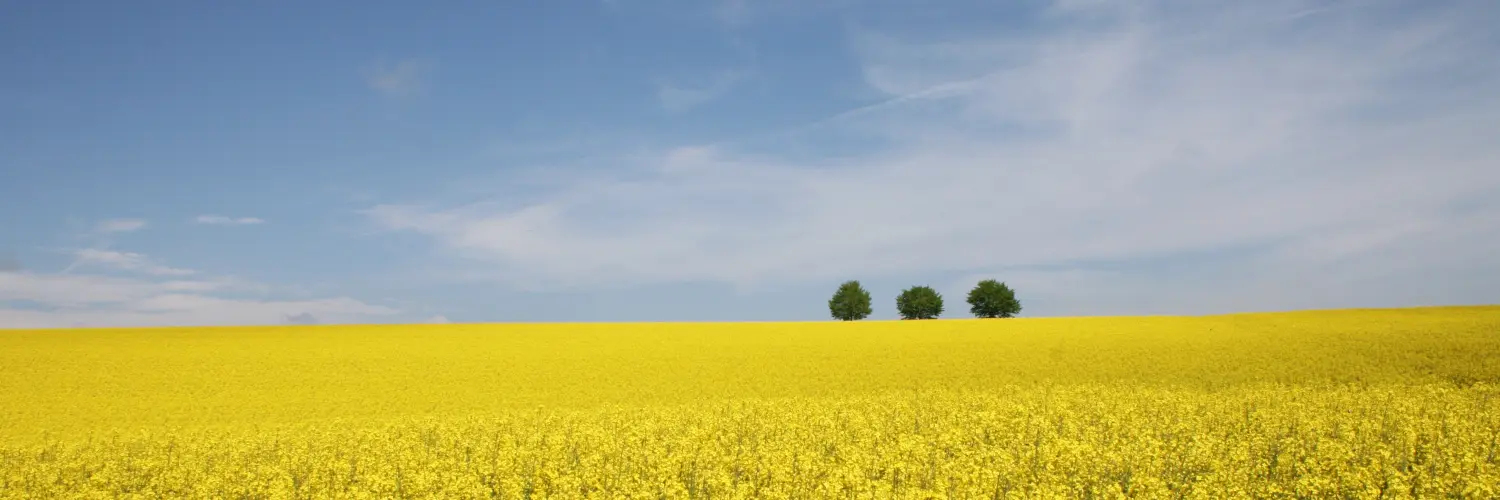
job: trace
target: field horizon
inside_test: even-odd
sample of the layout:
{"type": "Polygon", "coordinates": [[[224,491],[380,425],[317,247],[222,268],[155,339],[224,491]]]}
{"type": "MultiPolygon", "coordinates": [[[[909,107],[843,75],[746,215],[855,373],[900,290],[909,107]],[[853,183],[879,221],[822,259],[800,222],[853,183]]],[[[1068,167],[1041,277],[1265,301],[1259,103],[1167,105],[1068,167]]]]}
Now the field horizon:
{"type": "Polygon", "coordinates": [[[128,330],[218,330],[280,328],[369,327],[439,327],[447,325],[456,326],[526,326],[549,325],[705,325],[728,324],[817,324],[840,323],[905,323],[931,321],[948,322],[971,321],[1018,321],[1041,320],[1154,318],[1203,318],[1250,315],[1273,315],[1307,313],[1366,312],[1392,311],[1500,308],[1500,302],[1488,303],[1379,307],[1316,308],[1299,309],[1265,310],[1195,314],[1118,314],[1096,315],[1022,316],[1006,318],[943,317],[923,320],[909,320],[898,318],[864,319],[846,322],[833,319],[807,320],[780,320],[670,321],[508,321],[473,322],[451,321],[440,323],[331,323],[263,325],[201,325],[129,326],[90,326],[43,328],[12,328],[0,327],[0,332],[35,331],[128,330]]]}

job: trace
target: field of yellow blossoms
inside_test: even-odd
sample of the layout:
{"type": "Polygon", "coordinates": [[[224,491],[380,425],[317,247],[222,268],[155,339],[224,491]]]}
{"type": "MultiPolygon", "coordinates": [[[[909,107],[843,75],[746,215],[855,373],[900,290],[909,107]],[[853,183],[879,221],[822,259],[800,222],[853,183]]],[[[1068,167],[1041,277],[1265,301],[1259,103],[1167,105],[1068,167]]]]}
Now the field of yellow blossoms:
{"type": "Polygon", "coordinates": [[[0,331],[0,498],[1389,498],[1500,498],[1500,307],[1453,307],[1208,316],[788,323],[348,326],[0,331]]]}

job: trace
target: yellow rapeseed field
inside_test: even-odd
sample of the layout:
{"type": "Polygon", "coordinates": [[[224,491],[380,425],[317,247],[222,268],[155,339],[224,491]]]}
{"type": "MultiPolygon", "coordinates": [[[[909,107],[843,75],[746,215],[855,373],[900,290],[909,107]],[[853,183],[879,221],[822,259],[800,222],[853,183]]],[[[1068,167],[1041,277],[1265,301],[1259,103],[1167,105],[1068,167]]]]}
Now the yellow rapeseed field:
{"type": "Polygon", "coordinates": [[[0,331],[0,498],[1434,498],[1500,498],[1500,307],[1453,307],[1208,316],[789,323],[346,326],[23,331],[0,331]]]}

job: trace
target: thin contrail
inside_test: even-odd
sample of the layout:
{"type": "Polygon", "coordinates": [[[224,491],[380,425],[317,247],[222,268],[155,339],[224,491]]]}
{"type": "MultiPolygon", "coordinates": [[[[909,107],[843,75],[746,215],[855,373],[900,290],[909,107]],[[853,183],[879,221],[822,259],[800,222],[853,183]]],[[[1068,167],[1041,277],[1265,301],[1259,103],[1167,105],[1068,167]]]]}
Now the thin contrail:
{"type": "Polygon", "coordinates": [[[888,98],[880,101],[839,112],[819,119],[776,131],[718,142],[713,145],[724,145],[757,141],[782,137],[803,133],[855,117],[898,106],[913,101],[931,99],[963,94],[985,79],[987,75],[974,78],[947,82],[931,86],[921,90],[888,98]]]}

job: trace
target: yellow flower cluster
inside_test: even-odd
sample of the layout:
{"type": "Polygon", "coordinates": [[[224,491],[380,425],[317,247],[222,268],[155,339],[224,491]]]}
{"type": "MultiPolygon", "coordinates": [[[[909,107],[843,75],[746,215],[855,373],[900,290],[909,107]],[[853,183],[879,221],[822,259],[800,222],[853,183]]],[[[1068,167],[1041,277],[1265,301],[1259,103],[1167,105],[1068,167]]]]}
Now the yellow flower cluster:
{"type": "Polygon", "coordinates": [[[1089,318],[835,323],[395,326],[35,331],[0,331],[0,498],[1500,498],[1500,306],[1177,317],[1089,318]]]}

